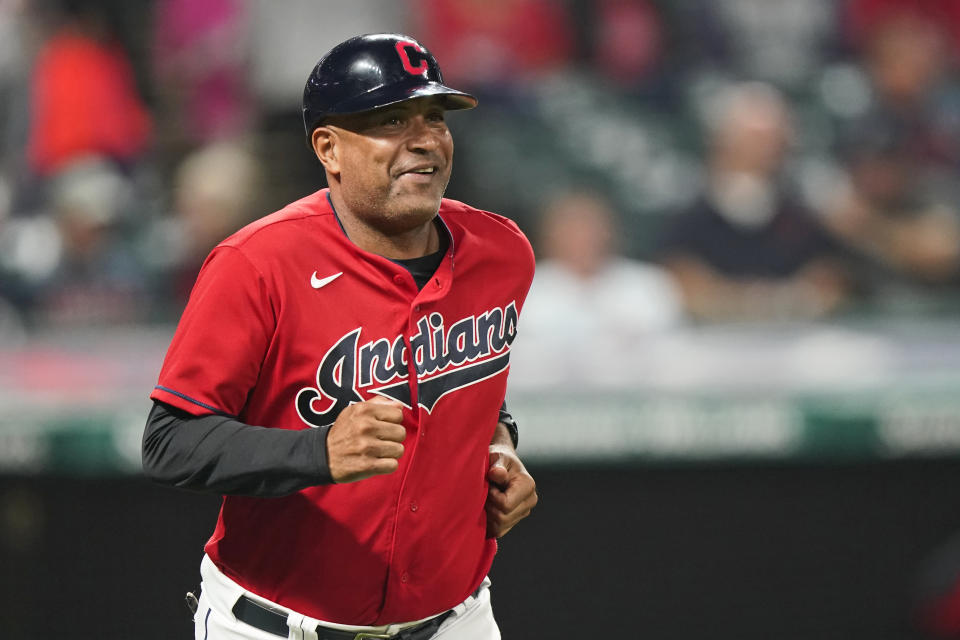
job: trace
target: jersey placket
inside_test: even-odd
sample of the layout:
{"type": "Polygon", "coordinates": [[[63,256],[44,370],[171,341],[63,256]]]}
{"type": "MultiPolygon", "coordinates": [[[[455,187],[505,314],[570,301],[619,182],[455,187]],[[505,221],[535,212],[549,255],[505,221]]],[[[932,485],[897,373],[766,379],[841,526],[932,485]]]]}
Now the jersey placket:
{"type": "MultiPolygon", "coordinates": [[[[404,456],[408,456],[397,497],[394,515],[394,529],[391,541],[388,579],[382,611],[391,609],[391,601],[397,598],[405,601],[418,591],[423,577],[417,575],[410,552],[414,545],[404,545],[400,539],[406,535],[414,535],[426,516],[421,510],[423,502],[418,493],[420,487],[411,487],[408,482],[413,465],[417,463],[417,453],[423,441],[428,435],[426,425],[429,414],[419,403],[419,381],[424,373],[424,365],[418,364],[413,342],[423,325],[421,320],[426,319],[426,326],[436,331],[430,333],[424,349],[424,358],[438,355],[436,348],[443,349],[443,324],[438,328],[430,324],[431,316],[442,315],[438,305],[450,290],[453,274],[453,252],[450,250],[432,278],[416,295],[409,305],[407,329],[403,338],[406,351],[409,355],[408,368],[411,403],[411,414],[414,419],[413,443],[409,437],[405,443],[404,456]],[[435,342],[439,332],[440,342],[435,342]]],[[[393,279],[395,284],[406,292],[408,288],[415,286],[409,273],[396,273],[393,279]]]]}

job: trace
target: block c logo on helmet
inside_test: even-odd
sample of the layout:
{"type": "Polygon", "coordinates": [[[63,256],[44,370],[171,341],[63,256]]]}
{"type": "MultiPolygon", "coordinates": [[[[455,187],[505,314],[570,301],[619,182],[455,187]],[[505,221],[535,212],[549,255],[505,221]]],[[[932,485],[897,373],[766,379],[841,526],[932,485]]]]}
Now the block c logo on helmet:
{"type": "Polygon", "coordinates": [[[428,65],[426,57],[427,53],[418,43],[408,40],[399,40],[395,46],[396,50],[400,58],[405,71],[412,75],[423,75],[428,69],[428,65]],[[408,52],[408,48],[413,50],[419,58],[419,64],[416,66],[413,65],[408,52]]]}

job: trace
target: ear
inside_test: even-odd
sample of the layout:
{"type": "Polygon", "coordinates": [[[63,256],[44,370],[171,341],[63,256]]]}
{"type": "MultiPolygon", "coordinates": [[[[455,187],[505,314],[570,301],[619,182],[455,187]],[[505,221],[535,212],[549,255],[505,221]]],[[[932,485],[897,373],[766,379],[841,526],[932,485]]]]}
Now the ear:
{"type": "Polygon", "coordinates": [[[322,126],[315,128],[311,136],[311,141],[313,149],[317,157],[328,173],[335,175],[340,174],[339,157],[339,138],[337,132],[329,127],[322,126]]]}

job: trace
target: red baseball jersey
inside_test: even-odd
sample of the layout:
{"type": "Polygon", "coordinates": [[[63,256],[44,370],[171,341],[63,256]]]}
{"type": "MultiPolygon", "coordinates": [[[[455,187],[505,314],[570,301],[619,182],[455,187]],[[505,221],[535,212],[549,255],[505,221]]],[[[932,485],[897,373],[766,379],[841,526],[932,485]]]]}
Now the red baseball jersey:
{"type": "Polygon", "coordinates": [[[216,529],[204,549],[224,573],[254,593],[315,618],[336,623],[373,625],[420,619],[452,607],[472,592],[489,570],[497,542],[485,536],[488,451],[506,389],[509,356],[521,307],[533,277],[534,257],[527,239],[511,220],[444,198],[438,215],[449,233],[450,245],[435,275],[420,291],[403,266],[359,248],[344,235],[325,189],[247,226],[217,246],[205,262],[170,347],[152,397],[198,416],[218,411],[250,424],[287,430],[331,425],[344,407],[380,394],[404,404],[405,449],[397,472],[347,484],[315,486],[281,498],[224,496],[216,529]]]}

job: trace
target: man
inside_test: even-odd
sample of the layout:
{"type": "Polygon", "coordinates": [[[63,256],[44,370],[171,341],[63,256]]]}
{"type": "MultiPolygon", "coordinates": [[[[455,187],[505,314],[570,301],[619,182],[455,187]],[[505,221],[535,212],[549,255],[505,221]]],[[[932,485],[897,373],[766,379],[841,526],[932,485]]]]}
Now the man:
{"type": "Polygon", "coordinates": [[[702,193],[690,207],[672,220],[660,243],[660,259],[679,286],[687,313],[705,321],[813,319],[833,314],[849,297],[850,281],[846,254],[783,178],[784,168],[789,158],[791,127],[789,105],[777,89],[763,82],[736,83],[719,94],[712,106],[708,145],[710,149],[707,174],[702,193]]]}
{"type": "Polygon", "coordinates": [[[421,44],[405,35],[383,34],[353,38],[332,49],[315,67],[304,89],[303,113],[307,136],[330,186],[246,227],[217,246],[202,268],[152,394],[155,405],[144,435],[144,469],[156,481],[225,495],[217,526],[204,551],[202,592],[195,617],[197,638],[306,638],[338,640],[370,637],[487,639],[500,637],[490,606],[487,575],[499,538],[530,512],[537,500],[534,483],[515,453],[515,425],[501,409],[518,314],[533,276],[533,256],[528,241],[510,220],[442,198],[451,170],[453,143],[443,116],[447,110],[473,108],[477,99],[443,85],[437,62],[421,44]]]}

